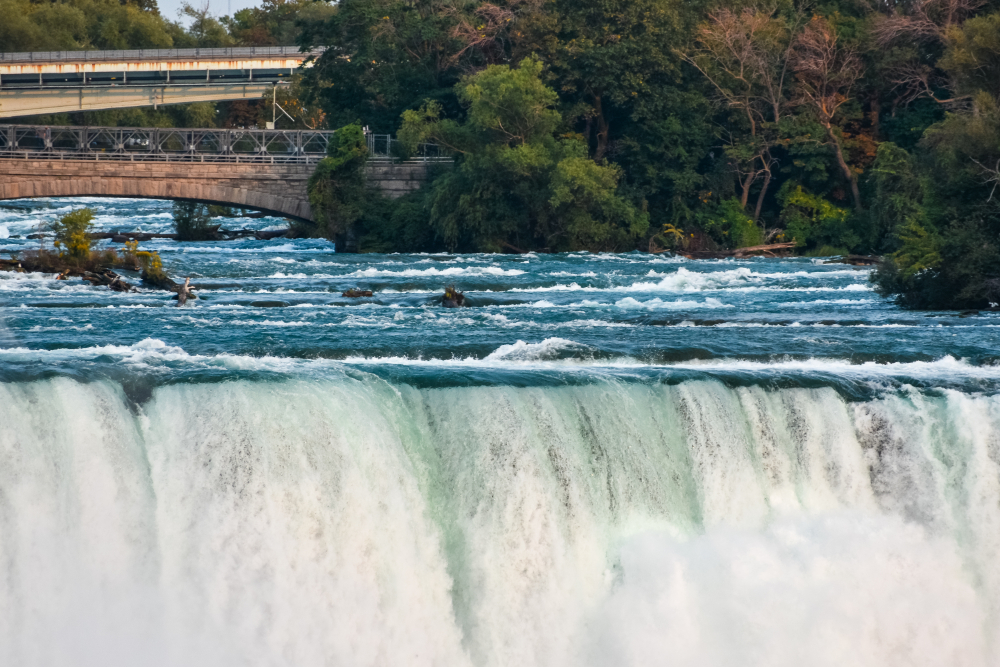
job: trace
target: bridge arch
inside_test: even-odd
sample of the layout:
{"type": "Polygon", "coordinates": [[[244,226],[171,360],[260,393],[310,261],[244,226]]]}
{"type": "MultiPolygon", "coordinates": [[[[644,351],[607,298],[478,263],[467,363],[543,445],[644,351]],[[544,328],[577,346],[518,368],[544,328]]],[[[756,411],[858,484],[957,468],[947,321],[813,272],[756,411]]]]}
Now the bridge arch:
{"type": "Polygon", "coordinates": [[[133,162],[125,161],[1,159],[0,164],[0,200],[27,198],[87,196],[183,200],[247,208],[307,222],[313,221],[307,193],[307,183],[314,166],[300,163],[270,164],[199,163],[195,162],[133,162]]]}

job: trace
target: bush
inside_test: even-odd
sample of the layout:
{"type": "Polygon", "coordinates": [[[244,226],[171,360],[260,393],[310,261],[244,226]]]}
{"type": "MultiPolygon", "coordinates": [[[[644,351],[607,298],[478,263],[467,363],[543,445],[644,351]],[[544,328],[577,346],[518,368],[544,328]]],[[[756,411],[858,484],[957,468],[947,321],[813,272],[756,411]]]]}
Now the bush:
{"type": "Polygon", "coordinates": [[[179,241],[203,241],[215,238],[215,233],[218,227],[211,224],[211,218],[208,205],[195,202],[175,201],[173,205],[173,216],[175,228],[179,241]]]}
{"type": "Polygon", "coordinates": [[[51,225],[55,235],[54,245],[59,251],[59,257],[65,260],[76,262],[87,261],[90,257],[90,252],[91,239],[89,233],[94,215],[92,210],[85,208],[68,213],[51,225]]]}
{"type": "Polygon", "coordinates": [[[328,147],[328,156],[320,161],[308,184],[309,201],[317,224],[304,229],[308,234],[321,236],[336,241],[339,250],[373,199],[381,196],[366,188],[364,168],[367,156],[367,147],[363,131],[359,124],[355,123],[338,129],[328,147]]]}
{"type": "Polygon", "coordinates": [[[779,200],[782,205],[781,219],[785,227],[785,237],[795,241],[798,248],[808,249],[813,254],[826,247],[827,251],[836,250],[840,254],[853,250],[860,242],[859,236],[852,228],[849,210],[836,207],[824,198],[807,192],[799,184],[792,187],[789,181],[778,195],[779,200]]]}
{"type": "Polygon", "coordinates": [[[745,212],[738,199],[730,198],[721,202],[715,215],[709,217],[704,223],[705,229],[717,239],[722,246],[735,249],[763,244],[764,238],[763,229],[755,223],[745,212]]]}

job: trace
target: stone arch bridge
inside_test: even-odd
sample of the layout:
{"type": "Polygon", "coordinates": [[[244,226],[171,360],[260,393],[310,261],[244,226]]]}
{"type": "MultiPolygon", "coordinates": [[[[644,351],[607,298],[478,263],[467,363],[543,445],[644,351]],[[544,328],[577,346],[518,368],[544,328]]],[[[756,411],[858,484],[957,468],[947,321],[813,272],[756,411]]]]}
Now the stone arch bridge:
{"type": "MultiPolygon", "coordinates": [[[[318,161],[324,157],[332,131],[317,131],[62,127],[0,125],[0,200],[45,197],[90,196],[186,200],[260,210],[267,213],[309,222],[314,221],[307,194],[307,182],[318,161]]],[[[395,197],[420,187],[434,158],[399,161],[374,153],[367,166],[368,182],[388,196],[395,197]]]]}

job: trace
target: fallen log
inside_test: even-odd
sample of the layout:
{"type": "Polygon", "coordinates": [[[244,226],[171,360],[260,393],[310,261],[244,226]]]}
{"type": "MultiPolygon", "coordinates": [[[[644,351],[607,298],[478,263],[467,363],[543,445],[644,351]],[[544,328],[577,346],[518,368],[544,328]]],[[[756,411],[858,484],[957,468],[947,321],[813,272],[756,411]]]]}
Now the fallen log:
{"type": "Polygon", "coordinates": [[[370,290],[350,289],[342,292],[342,297],[351,298],[373,297],[373,292],[370,290]]]}
{"type": "Polygon", "coordinates": [[[98,272],[92,272],[86,271],[82,272],[81,277],[95,286],[106,286],[113,291],[120,292],[128,292],[133,291],[134,287],[122,279],[120,275],[109,269],[105,269],[98,272]]]}
{"type": "Polygon", "coordinates": [[[678,251],[679,254],[690,259],[707,259],[740,258],[751,256],[758,254],[767,254],[771,256],[778,256],[777,252],[790,251],[796,246],[796,241],[782,243],[753,246],[726,251],[678,251]]]}
{"type": "Polygon", "coordinates": [[[857,266],[867,266],[879,264],[883,258],[879,256],[847,255],[848,256],[840,257],[835,259],[827,260],[824,264],[847,264],[857,266]]]}
{"type": "Polygon", "coordinates": [[[264,230],[255,232],[255,237],[260,240],[268,240],[276,238],[287,237],[291,232],[291,228],[281,230],[264,230]]]}
{"type": "MultiPolygon", "coordinates": [[[[206,240],[225,241],[251,237],[261,240],[267,240],[284,237],[290,235],[291,229],[271,230],[264,231],[247,229],[235,230],[220,229],[212,229],[212,238],[206,240]]],[[[175,233],[116,232],[99,232],[90,234],[90,238],[94,240],[109,240],[115,243],[124,243],[130,241],[146,242],[155,239],[177,240],[179,236],[175,233]]],[[[45,235],[33,235],[28,238],[41,238],[45,235]]]]}

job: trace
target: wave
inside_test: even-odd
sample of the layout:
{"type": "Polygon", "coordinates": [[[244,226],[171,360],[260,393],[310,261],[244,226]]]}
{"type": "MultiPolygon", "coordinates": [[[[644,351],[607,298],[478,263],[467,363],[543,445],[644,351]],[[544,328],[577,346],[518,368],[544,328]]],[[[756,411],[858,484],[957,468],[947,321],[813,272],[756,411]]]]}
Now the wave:
{"type": "Polygon", "coordinates": [[[459,276],[516,276],[525,274],[525,270],[515,269],[505,269],[493,266],[480,267],[476,266],[469,266],[465,267],[451,267],[443,269],[433,267],[425,269],[407,269],[395,270],[376,268],[358,269],[341,277],[415,277],[438,276],[452,277],[459,276]]]}

